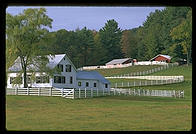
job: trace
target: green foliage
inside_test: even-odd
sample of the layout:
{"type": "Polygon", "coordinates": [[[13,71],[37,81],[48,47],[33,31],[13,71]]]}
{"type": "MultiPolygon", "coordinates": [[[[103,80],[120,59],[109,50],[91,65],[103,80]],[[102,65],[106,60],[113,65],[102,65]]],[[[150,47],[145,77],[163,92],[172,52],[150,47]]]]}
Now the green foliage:
{"type": "Polygon", "coordinates": [[[104,58],[103,56],[105,62],[109,61],[116,58],[120,58],[122,57],[121,46],[120,48],[120,43],[122,32],[120,28],[118,28],[118,24],[113,18],[112,20],[108,20],[107,22],[103,28],[99,30],[100,37],[100,41],[102,45],[103,49],[107,50],[106,51],[106,54],[104,58]]]}
{"type": "Polygon", "coordinates": [[[183,47],[183,53],[187,55],[187,64],[188,64],[191,58],[190,59],[191,54],[192,44],[192,10],[190,10],[187,15],[185,19],[177,26],[173,28],[170,35],[171,35],[172,39],[176,41],[177,43],[183,47]]]}
{"type": "Polygon", "coordinates": [[[23,13],[18,15],[13,16],[7,12],[6,17],[6,35],[7,39],[6,43],[6,54],[10,54],[11,52],[11,56],[7,56],[7,60],[15,61],[13,60],[17,57],[19,57],[20,58],[22,69],[24,76],[24,87],[27,87],[26,76],[27,68],[32,64],[37,67],[43,70],[48,61],[47,57],[43,55],[47,54],[46,53],[45,49],[43,52],[44,45],[39,43],[40,42],[45,34],[46,35],[49,31],[45,27],[50,27],[51,29],[51,24],[52,20],[44,13],[46,13],[46,9],[42,8],[38,9],[31,9],[31,8],[23,11],[23,13]],[[37,57],[38,55],[42,57],[37,57]]]}

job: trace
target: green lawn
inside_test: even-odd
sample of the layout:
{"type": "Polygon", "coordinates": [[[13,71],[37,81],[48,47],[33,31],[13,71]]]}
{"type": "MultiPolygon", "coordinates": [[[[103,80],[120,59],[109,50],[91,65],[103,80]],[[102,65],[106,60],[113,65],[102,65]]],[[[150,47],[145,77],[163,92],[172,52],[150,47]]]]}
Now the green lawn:
{"type": "Polygon", "coordinates": [[[181,99],[177,98],[155,97],[139,96],[109,96],[84,99],[67,99],[60,97],[26,96],[6,96],[6,128],[9,130],[39,130],[54,131],[79,130],[83,131],[88,130],[97,131],[108,130],[113,131],[117,130],[121,131],[125,130],[126,131],[188,131],[192,129],[192,66],[180,66],[171,70],[159,72],[157,75],[175,75],[179,74],[185,76],[185,81],[182,83],[158,86],[146,86],[147,89],[185,90],[185,98],[181,99]]]}
{"type": "Polygon", "coordinates": [[[117,130],[132,131],[179,131],[189,131],[192,127],[192,105],[191,100],[187,99],[167,98],[155,97],[121,96],[109,96],[96,98],[86,99],[66,99],[59,97],[49,97],[27,96],[6,96],[6,128],[9,130],[18,130],[59,131],[74,130],[83,131],[88,130],[97,131],[108,130],[113,131],[117,130]]]}

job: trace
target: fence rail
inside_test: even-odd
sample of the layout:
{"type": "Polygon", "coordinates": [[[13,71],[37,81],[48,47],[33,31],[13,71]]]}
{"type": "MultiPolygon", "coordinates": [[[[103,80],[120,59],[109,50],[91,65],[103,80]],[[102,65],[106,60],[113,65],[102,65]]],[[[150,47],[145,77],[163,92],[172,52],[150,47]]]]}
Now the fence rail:
{"type": "Polygon", "coordinates": [[[171,68],[175,66],[179,66],[178,65],[177,63],[168,63],[170,64],[163,65],[159,67],[144,71],[129,73],[125,74],[113,75],[113,77],[120,77],[135,76],[142,76],[154,73],[159,71],[164,70],[171,68]]]}
{"type": "Polygon", "coordinates": [[[74,96],[74,89],[64,89],[48,88],[7,88],[6,90],[6,94],[9,95],[30,95],[45,96],[61,96],[67,98],[72,98],[73,100],[74,96]]]}
{"type": "Polygon", "coordinates": [[[179,83],[184,81],[184,76],[135,76],[131,77],[106,77],[109,78],[119,78],[132,79],[137,79],[137,81],[135,80],[133,82],[133,80],[129,82],[115,82],[111,83],[111,87],[116,87],[114,88],[123,87],[129,87],[144,86],[159,85],[168,84],[179,83]],[[142,80],[138,80],[139,79],[144,79],[142,80]]]}
{"type": "Polygon", "coordinates": [[[141,89],[132,89],[128,88],[130,89],[115,88],[111,88],[111,91],[114,92],[110,94],[117,95],[123,95],[121,94],[126,95],[141,96],[153,96],[168,97],[183,98],[184,98],[184,90],[176,90],[178,91],[174,90],[157,90],[141,89]]]}
{"type": "Polygon", "coordinates": [[[155,96],[172,97],[176,97],[183,98],[184,96],[184,91],[182,90],[178,91],[172,90],[153,90],[135,89],[129,89],[115,88],[111,88],[111,90],[107,90],[91,89],[64,89],[46,88],[7,88],[6,90],[6,94],[9,95],[27,95],[46,96],[56,96],[74,99],[79,98],[89,98],[101,96],[112,95],[125,95],[144,96],[155,96]]]}

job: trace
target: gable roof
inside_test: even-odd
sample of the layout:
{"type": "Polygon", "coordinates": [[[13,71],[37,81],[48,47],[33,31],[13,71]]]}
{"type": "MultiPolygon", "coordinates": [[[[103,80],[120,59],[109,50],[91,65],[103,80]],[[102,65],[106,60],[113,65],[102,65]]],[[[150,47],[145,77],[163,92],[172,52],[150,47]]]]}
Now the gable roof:
{"type": "Polygon", "coordinates": [[[158,57],[159,56],[161,56],[166,58],[170,60],[171,58],[171,56],[167,55],[160,54],[154,57],[155,58],[150,59],[150,61],[158,57]]]}
{"type": "Polygon", "coordinates": [[[120,64],[121,64],[127,61],[128,60],[132,59],[130,58],[126,58],[122,59],[114,59],[111,61],[105,64],[107,65],[120,64]]]}
{"type": "Polygon", "coordinates": [[[106,83],[111,83],[106,79],[104,78],[106,77],[104,77],[96,71],[78,71],[76,74],[76,79],[80,79],[91,80],[96,80],[100,81],[100,82],[105,84],[106,83]]]}
{"type": "MultiPolygon", "coordinates": [[[[51,69],[52,69],[58,65],[56,64],[59,64],[64,57],[66,57],[70,63],[71,63],[75,70],[76,70],[75,66],[73,64],[69,58],[68,58],[66,54],[58,54],[53,56],[51,55],[47,55],[47,56],[49,60],[49,62],[46,66],[50,68],[51,69]]],[[[14,64],[7,70],[10,71],[17,72],[22,70],[20,59],[19,57],[15,60],[14,64]]],[[[28,67],[33,68],[38,71],[38,68],[33,65],[31,65],[28,67]]],[[[29,69],[30,68],[27,68],[27,72],[29,69]]]]}

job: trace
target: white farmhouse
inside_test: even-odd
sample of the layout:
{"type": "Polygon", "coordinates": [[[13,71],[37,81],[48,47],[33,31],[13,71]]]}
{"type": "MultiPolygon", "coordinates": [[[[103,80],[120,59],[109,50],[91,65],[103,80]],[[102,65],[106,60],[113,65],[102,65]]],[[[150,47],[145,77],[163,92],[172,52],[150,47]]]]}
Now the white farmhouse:
{"type": "MultiPolygon", "coordinates": [[[[53,77],[46,75],[46,73],[42,73],[42,74],[38,71],[36,71],[35,76],[35,81],[31,81],[30,76],[33,74],[29,72],[29,68],[27,68],[27,82],[29,87],[46,87],[65,88],[75,88],[75,89],[79,88],[84,89],[84,88],[89,89],[91,88],[101,90],[110,90],[110,82],[97,72],[95,71],[78,71],[73,64],[66,54],[60,54],[52,56],[48,56],[49,62],[47,66],[52,69],[56,67],[57,67],[61,70],[61,74],[53,74],[53,77]]],[[[7,88],[19,87],[23,87],[23,78],[22,76],[18,84],[13,84],[14,80],[22,69],[21,64],[19,58],[17,58],[14,63],[8,70],[7,84],[7,88]]]]}

